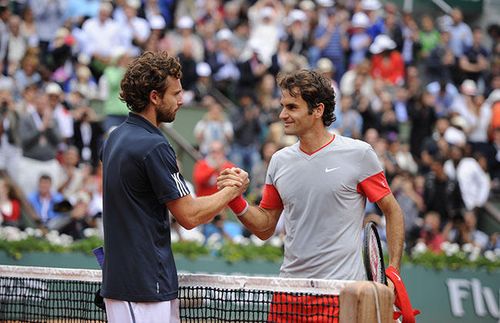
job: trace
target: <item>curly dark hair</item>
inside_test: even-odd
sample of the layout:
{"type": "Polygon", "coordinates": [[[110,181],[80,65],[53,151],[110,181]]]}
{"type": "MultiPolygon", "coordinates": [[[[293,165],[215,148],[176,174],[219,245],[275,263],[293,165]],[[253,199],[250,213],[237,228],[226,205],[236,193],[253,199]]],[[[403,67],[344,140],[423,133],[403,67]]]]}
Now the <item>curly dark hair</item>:
{"type": "Polygon", "coordinates": [[[170,76],[179,79],[182,77],[181,66],[177,58],[172,57],[166,52],[153,52],[147,51],[130,63],[121,82],[120,100],[124,102],[131,111],[138,113],[142,112],[149,105],[149,94],[154,90],[163,95],[168,86],[168,82],[167,77],[170,76]]]}
{"type": "Polygon", "coordinates": [[[301,96],[308,106],[308,110],[309,114],[312,114],[314,108],[318,107],[318,104],[323,103],[325,108],[322,117],[323,124],[327,126],[331,125],[336,119],[334,114],[335,106],[335,93],[331,81],[323,75],[314,71],[304,69],[287,73],[279,73],[277,77],[277,82],[280,88],[289,92],[294,97],[301,96]]]}

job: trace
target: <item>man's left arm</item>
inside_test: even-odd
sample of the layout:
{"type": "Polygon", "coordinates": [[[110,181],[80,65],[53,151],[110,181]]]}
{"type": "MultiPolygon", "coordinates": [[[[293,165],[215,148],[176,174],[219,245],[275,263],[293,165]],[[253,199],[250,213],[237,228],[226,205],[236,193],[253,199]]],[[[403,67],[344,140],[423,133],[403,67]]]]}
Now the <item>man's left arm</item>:
{"type": "Polygon", "coordinates": [[[402,211],[393,194],[390,193],[376,202],[378,206],[386,217],[386,224],[387,240],[389,255],[389,265],[394,267],[399,271],[403,251],[405,234],[404,227],[404,219],[402,211]]]}

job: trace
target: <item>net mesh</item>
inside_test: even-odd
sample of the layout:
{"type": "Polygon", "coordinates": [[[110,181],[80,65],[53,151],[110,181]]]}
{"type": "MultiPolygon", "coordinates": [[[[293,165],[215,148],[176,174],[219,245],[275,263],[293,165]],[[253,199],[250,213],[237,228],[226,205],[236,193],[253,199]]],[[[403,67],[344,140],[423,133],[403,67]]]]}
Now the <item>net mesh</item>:
{"type": "MultiPolygon", "coordinates": [[[[179,292],[180,314],[182,322],[338,322],[339,312],[339,291],[350,281],[338,281],[235,276],[184,274],[179,274],[179,292]]],[[[100,286],[101,276],[100,271],[32,267],[0,266],[0,322],[106,322],[105,312],[94,304],[95,295],[100,286]]]]}

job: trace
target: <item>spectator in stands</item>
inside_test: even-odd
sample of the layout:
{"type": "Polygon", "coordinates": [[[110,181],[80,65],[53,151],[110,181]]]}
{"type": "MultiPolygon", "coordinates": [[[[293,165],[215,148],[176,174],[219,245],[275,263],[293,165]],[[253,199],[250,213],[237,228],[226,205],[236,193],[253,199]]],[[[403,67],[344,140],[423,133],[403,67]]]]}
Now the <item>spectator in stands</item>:
{"type": "Polygon", "coordinates": [[[353,100],[351,96],[342,96],[340,104],[340,108],[336,114],[337,119],[334,123],[334,127],[341,135],[353,138],[354,139],[360,139],[362,135],[363,120],[360,114],[356,108],[353,104],[353,100]]]}
{"type": "Polygon", "coordinates": [[[81,161],[84,163],[90,164],[94,169],[98,166],[99,160],[99,150],[103,139],[104,131],[101,123],[97,118],[95,111],[91,108],[87,106],[76,107],[74,114],[74,134],[72,142],[78,150],[81,161]]]}
{"type": "Polygon", "coordinates": [[[350,52],[349,65],[349,69],[355,67],[365,59],[372,40],[366,29],[370,26],[370,21],[368,17],[365,13],[361,12],[356,12],[352,17],[351,23],[352,27],[352,33],[349,44],[350,52]]]}
{"type": "Polygon", "coordinates": [[[402,28],[403,38],[403,45],[401,49],[401,55],[406,66],[408,66],[416,63],[421,45],[418,41],[419,39],[419,28],[413,16],[414,16],[412,12],[403,12],[403,24],[402,28]]]}
{"type": "Polygon", "coordinates": [[[405,230],[406,234],[410,239],[416,227],[420,224],[421,214],[425,208],[423,197],[416,191],[414,176],[408,172],[399,172],[393,179],[391,182],[391,189],[403,211],[405,219],[405,230]]]}
{"type": "Polygon", "coordinates": [[[80,158],[78,149],[74,146],[69,146],[63,154],[61,163],[62,169],[61,183],[57,189],[59,193],[63,194],[63,196],[71,201],[79,192],[83,190],[86,182],[92,171],[90,165],[79,165],[80,158]]]}
{"type": "Polygon", "coordinates": [[[434,81],[430,83],[426,86],[426,90],[434,97],[435,111],[438,117],[448,117],[451,112],[451,107],[454,101],[459,95],[457,88],[453,85],[450,81],[443,77],[438,80],[440,81],[434,81]]]}
{"type": "Polygon", "coordinates": [[[310,58],[310,64],[314,66],[319,58],[323,57],[329,59],[333,63],[335,70],[334,80],[339,84],[346,68],[345,59],[345,55],[344,53],[348,46],[347,30],[345,29],[345,25],[340,22],[338,18],[339,14],[332,7],[327,11],[328,15],[328,19],[322,25],[321,20],[314,32],[314,46],[310,48],[309,52],[310,58]]]}
{"type": "Polygon", "coordinates": [[[425,13],[421,18],[421,24],[422,28],[419,32],[419,42],[421,46],[420,53],[421,58],[425,59],[429,56],[432,51],[440,42],[440,34],[435,27],[434,22],[431,16],[425,13]]]}
{"type": "Polygon", "coordinates": [[[99,81],[99,86],[100,96],[104,102],[104,112],[105,116],[104,123],[104,130],[108,131],[124,122],[126,119],[129,111],[125,103],[119,99],[120,88],[120,84],[128,64],[131,58],[129,54],[124,47],[113,48],[113,58],[110,64],[103,70],[103,74],[99,81]]]}
{"type": "Polygon", "coordinates": [[[28,47],[28,39],[22,34],[21,29],[21,23],[22,21],[20,17],[16,15],[12,15],[9,19],[9,38],[7,60],[8,64],[7,73],[9,75],[13,75],[20,65],[20,63],[26,52],[28,47]]]}
{"type": "Polygon", "coordinates": [[[471,157],[464,156],[464,148],[455,145],[450,146],[450,160],[446,161],[444,167],[447,177],[458,182],[460,189],[462,199],[467,210],[472,210],[484,206],[489,196],[490,188],[490,180],[488,176],[481,167],[477,160],[471,157]]]}
{"type": "Polygon", "coordinates": [[[253,196],[256,202],[259,203],[262,195],[262,190],[264,189],[266,172],[273,154],[280,149],[280,146],[276,145],[276,143],[272,141],[267,141],[263,143],[260,151],[262,163],[256,165],[251,171],[251,175],[252,181],[250,184],[250,192],[253,196]]]}
{"type": "Polygon", "coordinates": [[[50,175],[46,174],[42,174],[38,179],[38,188],[34,191],[28,195],[28,199],[31,205],[34,209],[38,218],[38,223],[46,227],[52,228],[51,221],[62,215],[54,210],[54,206],[58,203],[62,202],[64,198],[60,193],[58,193],[52,189],[53,185],[52,179],[50,175]]]}
{"type": "Polygon", "coordinates": [[[185,104],[189,104],[193,100],[194,96],[194,92],[195,84],[197,80],[197,75],[196,71],[197,63],[194,58],[192,48],[190,42],[186,42],[178,55],[178,59],[182,66],[183,79],[184,99],[185,104]]]}
{"type": "Polygon", "coordinates": [[[465,46],[463,54],[459,58],[459,66],[464,74],[464,78],[472,80],[477,83],[482,91],[485,87],[485,78],[489,65],[488,61],[489,59],[489,53],[483,45],[483,31],[479,26],[473,29],[473,41],[471,46],[465,46]]]}
{"type": "Polygon", "coordinates": [[[451,242],[457,243],[461,245],[469,243],[476,247],[478,247],[483,251],[487,248],[489,241],[488,235],[481,231],[477,229],[477,216],[476,211],[470,210],[463,213],[463,217],[458,217],[452,222],[448,223],[446,227],[443,229],[443,233],[446,239],[451,242]]]}
{"type": "Polygon", "coordinates": [[[441,244],[446,240],[441,231],[441,221],[440,216],[437,212],[431,211],[425,214],[424,218],[424,222],[422,228],[420,229],[419,240],[425,243],[428,249],[434,253],[442,253],[441,244]]]}
{"type": "Polygon", "coordinates": [[[137,0],[125,0],[123,6],[123,20],[117,20],[122,36],[122,46],[134,57],[139,55],[144,49],[151,32],[150,25],[146,19],[138,16],[138,10],[141,5],[141,1],[137,0]]]}
{"type": "Polygon", "coordinates": [[[226,157],[225,147],[223,142],[215,140],[210,143],[207,156],[203,159],[196,162],[193,169],[193,180],[197,197],[210,195],[217,192],[217,177],[223,169],[235,167],[235,165],[229,161],[226,157]]]}
{"type": "Polygon", "coordinates": [[[38,47],[39,40],[36,29],[36,24],[34,18],[33,11],[28,3],[23,9],[20,15],[22,19],[20,30],[23,35],[28,41],[29,47],[33,48],[38,47]]]}
{"type": "Polygon", "coordinates": [[[241,168],[250,170],[260,162],[259,151],[263,134],[263,128],[260,122],[259,117],[260,110],[258,106],[256,106],[253,96],[249,93],[245,93],[240,96],[238,112],[236,110],[231,117],[234,131],[234,139],[231,148],[230,158],[232,162],[241,168]]]}
{"type": "Polygon", "coordinates": [[[209,64],[205,62],[200,62],[196,64],[196,74],[197,78],[193,88],[195,102],[201,102],[204,97],[212,95],[214,90],[214,86],[211,78],[212,72],[211,68],[209,64]]]}
{"type": "Polygon", "coordinates": [[[35,189],[38,176],[42,173],[47,173],[56,186],[59,180],[58,175],[60,171],[60,167],[56,158],[59,146],[62,142],[59,128],[56,117],[53,110],[49,104],[47,94],[38,92],[34,106],[29,105],[26,113],[21,119],[19,131],[21,138],[23,153],[23,157],[20,164],[20,168],[24,170],[16,176],[19,184],[26,194],[31,192],[35,189]]]}
{"type": "Polygon", "coordinates": [[[227,118],[223,110],[223,108],[212,96],[207,96],[203,98],[202,104],[206,107],[207,111],[204,115],[202,119],[197,122],[194,128],[194,134],[199,146],[199,151],[204,155],[208,154],[210,145],[214,142],[217,141],[221,143],[228,149],[232,141],[234,133],[232,123],[227,118]]]}
{"type": "Polygon", "coordinates": [[[437,117],[435,109],[435,100],[431,93],[426,90],[414,101],[411,101],[408,108],[408,113],[412,124],[410,132],[410,149],[413,156],[419,162],[424,142],[424,140],[432,134],[437,117]]]}
{"type": "Polygon", "coordinates": [[[8,22],[10,14],[10,10],[7,2],[2,2],[0,5],[0,35],[3,35],[0,39],[0,75],[7,73],[8,67],[4,64],[7,60],[8,51],[9,37],[8,39],[9,31],[8,22]]]}
{"type": "Polygon", "coordinates": [[[471,29],[463,20],[463,15],[462,11],[458,8],[453,8],[451,15],[453,22],[450,28],[450,47],[452,51],[455,58],[459,58],[463,55],[466,48],[472,46],[473,42],[473,35],[471,29]]]}
{"type": "Polygon", "coordinates": [[[15,92],[15,98],[19,98],[22,94],[27,86],[33,84],[37,84],[41,82],[41,76],[38,72],[39,59],[33,53],[25,55],[21,62],[21,68],[17,70],[14,74],[14,78],[16,86],[15,92]]]}
{"type": "Polygon", "coordinates": [[[281,1],[273,0],[258,0],[248,10],[248,16],[250,29],[250,33],[248,43],[249,47],[249,51],[247,55],[251,55],[254,49],[258,49],[260,57],[263,63],[267,65],[270,64],[272,55],[276,52],[279,40],[279,33],[281,28],[283,28],[283,22],[285,17],[285,13],[283,5],[281,1]]]}
{"type": "Polygon", "coordinates": [[[89,101],[93,100],[98,99],[98,89],[97,84],[91,73],[90,69],[84,64],[80,64],[80,65],[76,67],[74,76],[69,83],[69,92],[73,92],[77,91],[82,95],[85,100],[89,101]]]}
{"type": "Polygon", "coordinates": [[[50,42],[54,39],[56,30],[63,26],[67,1],[63,0],[41,0],[39,1],[30,1],[30,6],[33,12],[34,20],[35,18],[36,30],[38,35],[40,52],[40,56],[42,63],[47,64],[46,60],[50,42]]]}
{"type": "Polygon", "coordinates": [[[371,74],[370,76],[371,67],[371,63],[369,59],[365,59],[354,68],[346,72],[343,76],[340,82],[340,91],[342,95],[353,95],[357,89],[357,95],[362,95],[369,98],[373,96],[374,88],[373,90],[374,84],[371,74]]]}
{"type": "Polygon", "coordinates": [[[235,91],[237,83],[241,75],[237,65],[239,53],[237,53],[232,42],[233,36],[232,32],[227,29],[220,29],[215,36],[216,40],[216,49],[212,58],[208,62],[210,65],[212,70],[216,88],[218,89],[229,98],[235,100],[236,96],[235,91]]]}
{"type": "Polygon", "coordinates": [[[370,52],[373,54],[372,59],[371,74],[374,79],[381,79],[389,85],[401,85],[404,79],[404,62],[400,53],[394,50],[396,47],[396,43],[386,35],[379,35],[370,46],[370,52]]]}
{"type": "Polygon", "coordinates": [[[463,203],[458,182],[452,179],[449,179],[444,169],[445,157],[437,156],[431,160],[431,171],[426,174],[425,181],[424,201],[426,211],[434,211],[440,215],[442,224],[446,222],[457,215],[463,207],[463,203]]]}
{"type": "Polygon", "coordinates": [[[288,35],[288,41],[290,45],[290,51],[294,54],[298,55],[307,56],[307,53],[310,46],[309,32],[307,28],[308,25],[307,16],[303,10],[297,9],[291,9],[286,18],[285,27],[286,25],[286,31],[288,35]]]}
{"type": "Polygon", "coordinates": [[[19,130],[21,114],[16,109],[15,103],[12,95],[13,85],[11,84],[0,85],[0,170],[6,171],[11,177],[15,177],[19,170],[19,162],[22,155],[21,146],[21,140],[19,130]]]}
{"type": "Polygon", "coordinates": [[[9,181],[7,177],[0,176],[0,225],[4,225],[19,226],[21,218],[21,209],[19,201],[14,197],[13,191],[9,181]]]}
{"type": "Polygon", "coordinates": [[[99,79],[103,72],[106,66],[110,63],[117,48],[121,46],[121,31],[119,25],[111,16],[113,9],[112,3],[103,1],[100,5],[98,15],[85,21],[82,26],[83,37],[79,40],[82,53],[91,59],[91,69],[94,76],[99,79]]]}
{"type": "Polygon", "coordinates": [[[383,32],[384,24],[384,20],[380,13],[380,9],[382,9],[382,5],[379,0],[361,0],[360,3],[361,10],[369,17],[369,26],[367,31],[371,39],[373,40],[379,35],[383,32]]]}
{"type": "Polygon", "coordinates": [[[238,81],[238,93],[248,92],[253,91],[255,85],[259,83],[268,70],[268,65],[264,64],[259,54],[259,48],[252,48],[252,53],[249,59],[242,62],[238,64],[238,66],[240,77],[238,81]]]}
{"type": "Polygon", "coordinates": [[[450,81],[451,80],[456,68],[456,60],[450,44],[450,33],[451,33],[449,29],[441,30],[440,39],[440,43],[433,48],[430,52],[425,64],[427,71],[427,78],[429,82],[437,81],[439,80],[450,81]]]}
{"type": "MultiPolygon", "coordinates": [[[[54,118],[56,119],[60,135],[62,140],[65,145],[69,143],[74,134],[73,130],[73,118],[70,112],[67,107],[63,104],[64,94],[60,86],[56,82],[52,82],[47,84],[45,88],[45,92],[48,98],[49,109],[53,110],[54,118]]],[[[64,150],[66,147],[59,147],[60,150],[64,150]]]]}
{"type": "Polygon", "coordinates": [[[198,62],[203,61],[204,53],[203,41],[194,30],[194,20],[189,16],[185,15],[180,17],[177,21],[176,25],[177,29],[167,33],[160,41],[159,50],[167,50],[171,55],[176,56],[181,52],[187,42],[192,50],[192,55],[195,61],[198,62]]]}

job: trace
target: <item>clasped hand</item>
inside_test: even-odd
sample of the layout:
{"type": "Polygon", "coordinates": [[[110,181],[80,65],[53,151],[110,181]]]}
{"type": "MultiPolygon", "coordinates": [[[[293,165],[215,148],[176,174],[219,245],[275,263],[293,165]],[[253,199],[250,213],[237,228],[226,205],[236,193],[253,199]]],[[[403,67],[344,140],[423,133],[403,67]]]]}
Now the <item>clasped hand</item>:
{"type": "Polygon", "coordinates": [[[242,194],[248,187],[250,182],[247,172],[237,167],[229,168],[223,170],[217,178],[217,189],[221,190],[226,187],[234,187],[238,188],[238,195],[242,194]]]}

